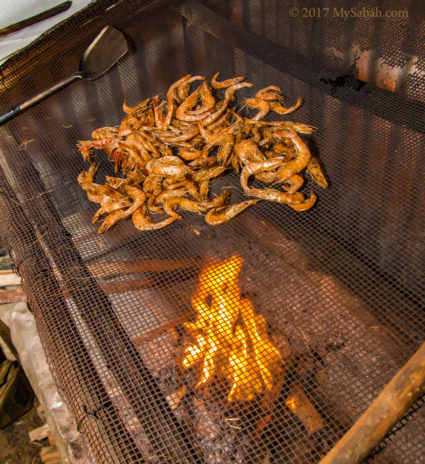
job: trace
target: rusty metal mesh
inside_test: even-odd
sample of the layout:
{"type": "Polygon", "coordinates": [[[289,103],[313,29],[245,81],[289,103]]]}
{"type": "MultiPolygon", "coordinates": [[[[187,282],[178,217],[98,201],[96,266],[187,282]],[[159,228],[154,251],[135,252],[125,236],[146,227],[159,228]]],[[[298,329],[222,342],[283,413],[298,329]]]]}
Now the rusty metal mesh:
{"type": "MultiPolygon", "coordinates": [[[[0,128],[0,176],[1,234],[11,251],[57,382],[75,415],[78,427],[98,463],[316,463],[354,422],[419,345],[424,336],[424,154],[423,31],[425,20],[410,1],[396,6],[409,12],[408,19],[349,20],[289,17],[289,2],[250,0],[199,4],[195,2],[98,2],[58,28],[2,67],[1,108],[13,104],[76,70],[82,52],[105,23],[114,25],[127,33],[133,49],[111,72],[95,82],[78,82],[0,128]],[[244,75],[259,88],[275,83],[293,100],[302,95],[305,104],[292,118],[319,128],[308,140],[311,151],[322,160],[331,187],[318,191],[319,201],[313,210],[298,214],[284,206],[262,202],[228,224],[212,229],[197,215],[185,215],[184,220],[159,231],[140,233],[129,222],[121,223],[100,237],[90,219],[97,207],[88,201],[75,179],[86,166],[74,145],[98,127],[117,124],[123,117],[121,106],[125,97],[131,105],[157,93],[164,95],[169,85],[188,72],[210,76],[218,72],[223,76],[244,75]],[[207,264],[236,254],[245,259],[239,280],[243,295],[253,302],[256,312],[266,317],[268,334],[286,359],[285,381],[274,406],[226,406],[226,389],[218,384],[206,394],[193,390],[194,378],[178,369],[176,361],[182,346],[182,323],[195,317],[189,301],[197,286],[199,273],[207,264]],[[373,51],[372,68],[381,58],[383,65],[402,68],[414,59],[416,68],[390,93],[360,83],[348,50],[373,51]],[[295,389],[315,411],[315,423],[291,411],[287,400],[295,389]],[[257,425],[267,411],[271,416],[259,434],[257,425]],[[186,392],[177,403],[172,400],[181,389],[186,392]]],[[[423,456],[424,408],[420,399],[368,460],[372,463],[420,463],[423,456]]],[[[238,177],[229,173],[216,186],[234,186],[234,200],[238,199],[238,177]]],[[[106,159],[98,176],[113,173],[106,159]]],[[[352,2],[336,2],[338,7],[352,8],[352,2]]],[[[357,7],[376,7],[367,2],[358,2],[357,7]]]]}

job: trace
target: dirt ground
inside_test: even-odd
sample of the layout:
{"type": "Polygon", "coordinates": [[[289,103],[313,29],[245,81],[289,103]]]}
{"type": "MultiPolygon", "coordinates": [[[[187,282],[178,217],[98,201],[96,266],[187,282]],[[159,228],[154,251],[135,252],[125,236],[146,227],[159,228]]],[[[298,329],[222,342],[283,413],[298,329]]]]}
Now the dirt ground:
{"type": "Polygon", "coordinates": [[[5,428],[0,431],[0,464],[42,464],[39,454],[42,445],[30,443],[28,432],[44,424],[36,411],[37,403],[35,399],[32,409],[5,428]]]}

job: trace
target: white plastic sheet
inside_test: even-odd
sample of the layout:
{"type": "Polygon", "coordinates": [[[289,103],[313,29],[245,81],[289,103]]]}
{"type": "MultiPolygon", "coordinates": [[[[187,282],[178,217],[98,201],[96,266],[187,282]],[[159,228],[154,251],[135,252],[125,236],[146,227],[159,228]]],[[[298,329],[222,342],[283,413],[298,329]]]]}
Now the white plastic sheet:
{"type": "Polygon", "coordinates": [[[24,301],[17,303],[0,305],[0,318],[9,327],[13,343],[19,355],[20,363],[26,374],[36,395],[47,414],[47,421],[55,439],[63,464],[93,464],[94,461],[90,453],[83,445],[73,417],[69,411],[58,390],[47,363],[37,330],[34,318],[24,301]]]}
{"type": "MultiPolygon", "coordinates": [[[[71,16],[94,0],[72,0],[72,6],[67,10],[59,14],[16,32],[0,38],[0,65],[12,54],[28,45],[49,29],[71,16]]],[[[0,28],[3,28],[36,15],[60,4],[63,0],[0,0],[0,28]]]]}

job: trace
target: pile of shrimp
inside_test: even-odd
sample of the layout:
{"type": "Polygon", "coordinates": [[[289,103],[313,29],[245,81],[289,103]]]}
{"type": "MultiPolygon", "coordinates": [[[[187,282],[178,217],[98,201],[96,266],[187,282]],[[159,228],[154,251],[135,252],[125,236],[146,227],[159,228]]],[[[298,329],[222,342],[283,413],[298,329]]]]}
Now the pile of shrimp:
{"type": "Polygon", "coordinates": [[[131,216],[134,226],[143,231],[162,228],[181,218],[179,209],[205,215],[205,221],[213,226],[225,223],[258,201],[263,200],[289,205],[295,211],[309,210],[317,200],[314,192],[307,198],[299,191],[304,181],[301,172],[305,169],[315,183],[326,189],[327,183],[317,159],[313,157],[299,134],[310,134],[314,130],[311,126],[286,120],[262,121],[271,111],[281,116],[291,113],[302,105],[301,97],[294,106],[286,107],[279,86],[269,86],[258,91],[253,98],[242,100],[243,107],[256,111],[251,117],[242,117],[237,110],[235,100],[236,91],[254,86],[242,77],[219,81],[217,73],[208,84],[204,77],[187,75],[171,85],[164,101],[156,95],[131,108],[124,100],[123,109],[126,115],[119,126],[99,128],[92,133],[93,140],[79,141],[78,148],[85,160],[92,164],[77,177],[89,200],[101,205],[92,218],[93,224],[106,214],[97,232],[103,233],[123,219],[131,216]],[[232,169],[240,174],[240,183],[248,199],[237,204],[230,204],[230,191],[225,190],[217,197],[210,196],[210,187],[212,180],[232,169]],[[107,176],[105,185],[95,184],[94,179],[99,164],[93,160],[94,150],[104,150],[114,164],[117,177],[107,176]],[[254,188],[249,185],[251,176],[276,188],[254,188]]]}

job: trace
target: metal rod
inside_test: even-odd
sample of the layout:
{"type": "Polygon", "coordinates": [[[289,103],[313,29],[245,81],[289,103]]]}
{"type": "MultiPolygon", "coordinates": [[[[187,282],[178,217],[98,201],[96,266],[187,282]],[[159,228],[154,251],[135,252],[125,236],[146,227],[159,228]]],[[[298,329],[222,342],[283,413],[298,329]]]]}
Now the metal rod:
{"type": "Polygon", "coordinates": [[[400,420],[418,397],[425,392],[425,342],[385,387],[365,412],[345,435],[341,438],[330,452],[318,464],[356,464],[362,462],[380,442],[391,428],[400,420]]]}

